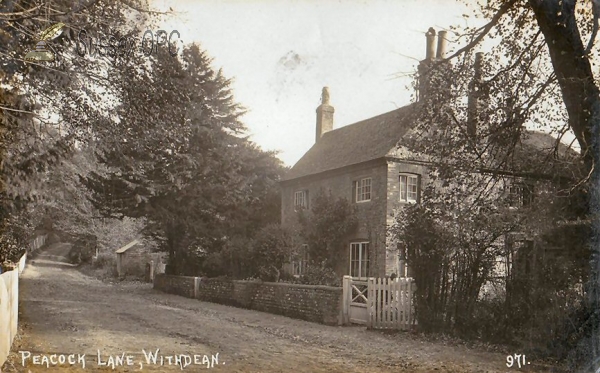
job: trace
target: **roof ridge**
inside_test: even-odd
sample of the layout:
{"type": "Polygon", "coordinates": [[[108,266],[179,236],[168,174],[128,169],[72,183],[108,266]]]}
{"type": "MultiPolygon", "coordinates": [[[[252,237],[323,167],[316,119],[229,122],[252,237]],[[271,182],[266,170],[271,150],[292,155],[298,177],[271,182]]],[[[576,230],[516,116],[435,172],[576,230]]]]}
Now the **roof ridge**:
{"type": "Polygon", "coordinates": [[[381,114],[379,114],[375,116],[363,119],[359,121],[342,126],[331,130],[331,131],[324,132],[323,137],[328,135],[330,133],[344,129],[346,129],[355,125],[359,125],[364,124],[371,121],[376,120],[382,117],[384,117],[397,112],[401,112],[404,109],[408,110],[407,109],[415,104],[416,103],[412,103],[406,105],[381,114]]]}

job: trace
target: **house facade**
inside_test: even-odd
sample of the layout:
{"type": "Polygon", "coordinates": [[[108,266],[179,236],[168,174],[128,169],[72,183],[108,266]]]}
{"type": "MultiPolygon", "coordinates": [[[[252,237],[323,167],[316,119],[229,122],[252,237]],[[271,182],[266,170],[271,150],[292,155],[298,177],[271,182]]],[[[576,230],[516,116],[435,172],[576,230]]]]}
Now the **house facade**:
{"type": "MultiPolygon", "coordinates": [[[[346,249],[340,253],[335,270],[340,275],[349,275],[357,278],[389,276],[393,273],[401,277],[410,277],[411,271],[407,264],[404,247],[387,236],[398,211],[409,205],[420,201],[423,188],[430,183],[428,172],[427,161],[403,155],[402,145],[403,139],[410,135],[413,124],[412,114],[416,103],[349,125],[334,130],[333,119],[335,110],[331,104],[329,91],[326,86],[322,92],[321,104],[316,111],[316,141],[303,157],[292,167],[281,182],[282,196],[282,224],[292,229],[296,223],[295,212],[298,208],[311,209],[313,199],[320,191],[344,198],[356,205],[359,226],[344,242],[346,249]]],[[[540,183],[527,177],[517,177],[509,174],[507,190],[513,195],[514,207],[523,207],[530,203],[540,183]]],[[[440,31],[436,51],[435,44],[435,32],[431,28],[427,35],[427,54],[420,68],[445,55],[445,32],[440,31]]],[[[556,140],[549,135],[540,133],[532,133],[527,146],[539,147],[543,145],[553,146],[556,140]]],[[[296,275],[301,275],[309,258],[302,254],[292,260],[289,270],[296,275]]],[[[511,245],[529,245],[532,236],[525,233],[510,241],[511,245]]],[[[509,258],[498,261],[497,273],[506,272],[503,268],[511,265],[509,258]]],[[[427,89],[427,80],[420,83],[420,91],[427,89]]]]}
{"type": "MultiPolygon", "coordinates": [[[[292,227],[295,223],[295,212],[298,207],[310,209],[312,198],[321,190],[334,196],[344,198],[356,205],[359,225],[355,232],[347,238],[347,251],[341,254],[336,272],[356,277],[379,276],[400,272],[399,261],[394,249],[388,251],[387,229],[393,222],[395,210],[404,205],[418,202],[422,183],[428,182],[425,165],[398,161],[393,157],[397,139],[409,129],[401,119],[403,112],[408,112],[405,107],[340,129],[321,132],[316,143],[289,172],[282,184],[282,225],[292,227]],[[355,147],[347,147],[348,144],[359,144],[355,147]]],[[[294,264],[294,274],[300,274],[302,264],[294,264]]],[[[323,97],[328,92],[325,87],[323,97]]]]}

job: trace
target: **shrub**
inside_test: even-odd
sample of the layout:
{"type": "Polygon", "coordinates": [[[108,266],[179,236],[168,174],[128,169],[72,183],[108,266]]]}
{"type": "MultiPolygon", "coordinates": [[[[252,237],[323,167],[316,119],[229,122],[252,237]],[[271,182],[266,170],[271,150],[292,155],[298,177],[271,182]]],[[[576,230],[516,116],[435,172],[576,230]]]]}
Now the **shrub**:
{"type": "Polygon", "coordinates": [[[99,268],[114,267],[116,271],[116,254],[108,252],[103,252],[105,253],[100,253],[92,262],[92,266],[95,268],[99,268]]]}
{"type": "Polygon", "coordinates": [[[116,262],[116,254],[109,252],[103,252],[96,257],[92,259],[91,263],[91,267],[94,268],[92,275],[101,279],[110,279],[118,277],[116,262]]]}
{"type": "Polygon", "coordinates": [[[203,272],[209,277],[213,277],[222,276],[225,272],[225,267],[226,269],[225,263],[222,252],[214,252],[216,253],[211,253],[207,255],[204,259],[201,267],[203,272]]]}
{"type": "Polygon", "coordinates": [[[332,269],[323,265],[313,265],[315,264],[307,266],[306,271],[300,278],[301,283],[311,285],[317,285],[336,286],[338,287],[342,285],[342,280],[340,276],[332,269]]]}
{"type": "Polygon", "coordinates": [[[257,277],[264,281],[274,282],[278,282],[283,271],[283,266],[290,254],[291,250],[291,234],[279,225],[273,224],[260,230],[249,244],[248,261],[251,276],[257,277]]]}
{"type": "Polygon", "coordinates": [[[297,277],[287,274],[287,273],[281,277],[280,282],[310,285],[318,285],[339,287],[342,286],[342,278],[332,269],[323,264],[320,265],[316,264],[306,266],[306,272],[302,275],[297,277]]]}
{"type": "Polygon", "coordinates": [[[316,195],[310,211],[300,210],[296,216],[300,227],[298,234],[301,238],[304,244],[307,244],[309,249],[309,257],[319,263],[325,263],[329,267],[334,268],[339,259],[339,253],[344,251],[346,238],[350,233],[354,232],[358,225],[357,210],[355,206],[345,198],[335,198],[331,192],[327,193],[321,187],[316,195]]]}

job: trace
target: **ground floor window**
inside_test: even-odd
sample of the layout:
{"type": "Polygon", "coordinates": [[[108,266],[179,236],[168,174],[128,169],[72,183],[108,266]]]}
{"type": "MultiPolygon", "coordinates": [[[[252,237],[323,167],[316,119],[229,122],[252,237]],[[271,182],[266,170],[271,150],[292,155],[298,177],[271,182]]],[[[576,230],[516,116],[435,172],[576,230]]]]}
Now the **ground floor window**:
{"type": "Polygon", "coordinates": [[[305,274],[309,259],[308,247],[307,243],[300,246],[300,247],[297,253],[293,256],[291,261],[292,265],[292,274],[295,276],[300,276],[305,274]]]}
{"type": "Polygon", "coordinates": [[[358,278],[367,278],[369,275],[369,242],[355,242],[350,244],[350,276],[358,278]]]}
{"type": "Polygon", "coordinates": [[[397,244],[398,256],[398,277],[400,278],[404,278],[408,277],[408,275],[406,249],[405,245],[403,243],[399,243],[397,244]]]}

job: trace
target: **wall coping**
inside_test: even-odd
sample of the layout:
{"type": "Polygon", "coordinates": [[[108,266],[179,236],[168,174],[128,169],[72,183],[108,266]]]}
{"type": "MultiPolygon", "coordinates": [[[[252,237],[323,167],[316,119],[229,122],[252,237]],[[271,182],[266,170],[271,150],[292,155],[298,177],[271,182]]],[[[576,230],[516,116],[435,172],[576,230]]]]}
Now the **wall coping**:
{"type": "Polygon", "coordinates": [[[338,287],[322,285],[316,285],[298,284],[282,282],[267,282],[257,281],[235,280],[229,279],[207,278],[202,280],[202,277],[186,276],[169,275],[163,274],[159,274],[155,276],[157,277],[161,276],[175,278],[193,279],[197,278],[201,279],[200,283],[205,282],[237,283],[249,284],[270,285],[300,288],[308,289],[312,289],[334,291],[339,291],[343,289],[342,286],[338,287]]]}
{"type": "Polygon", "coordinates": [[[158,274],[154,277],[160,277],[158,276],[165,277],[178,278],[193,279],[197,277],[193,276],[188,276],[170,275],[162,273],[160,274],[158,274]]]}
{"type": "MultiPolygon", "coordinates": [[[[335,291],[342,290],[342,287],[337,287],[322,285],[314,285],[300,284],[281,282],[266,282],[254,281],[236,280],[232,280],[232,282],[241,283],[255,283],[263,285],[268,285],[283,286],[300,288],[311,289],[315,289],[335,291]]],[[[221,281],[217,279],[209,279],[207,280],[221,281]]]]}

